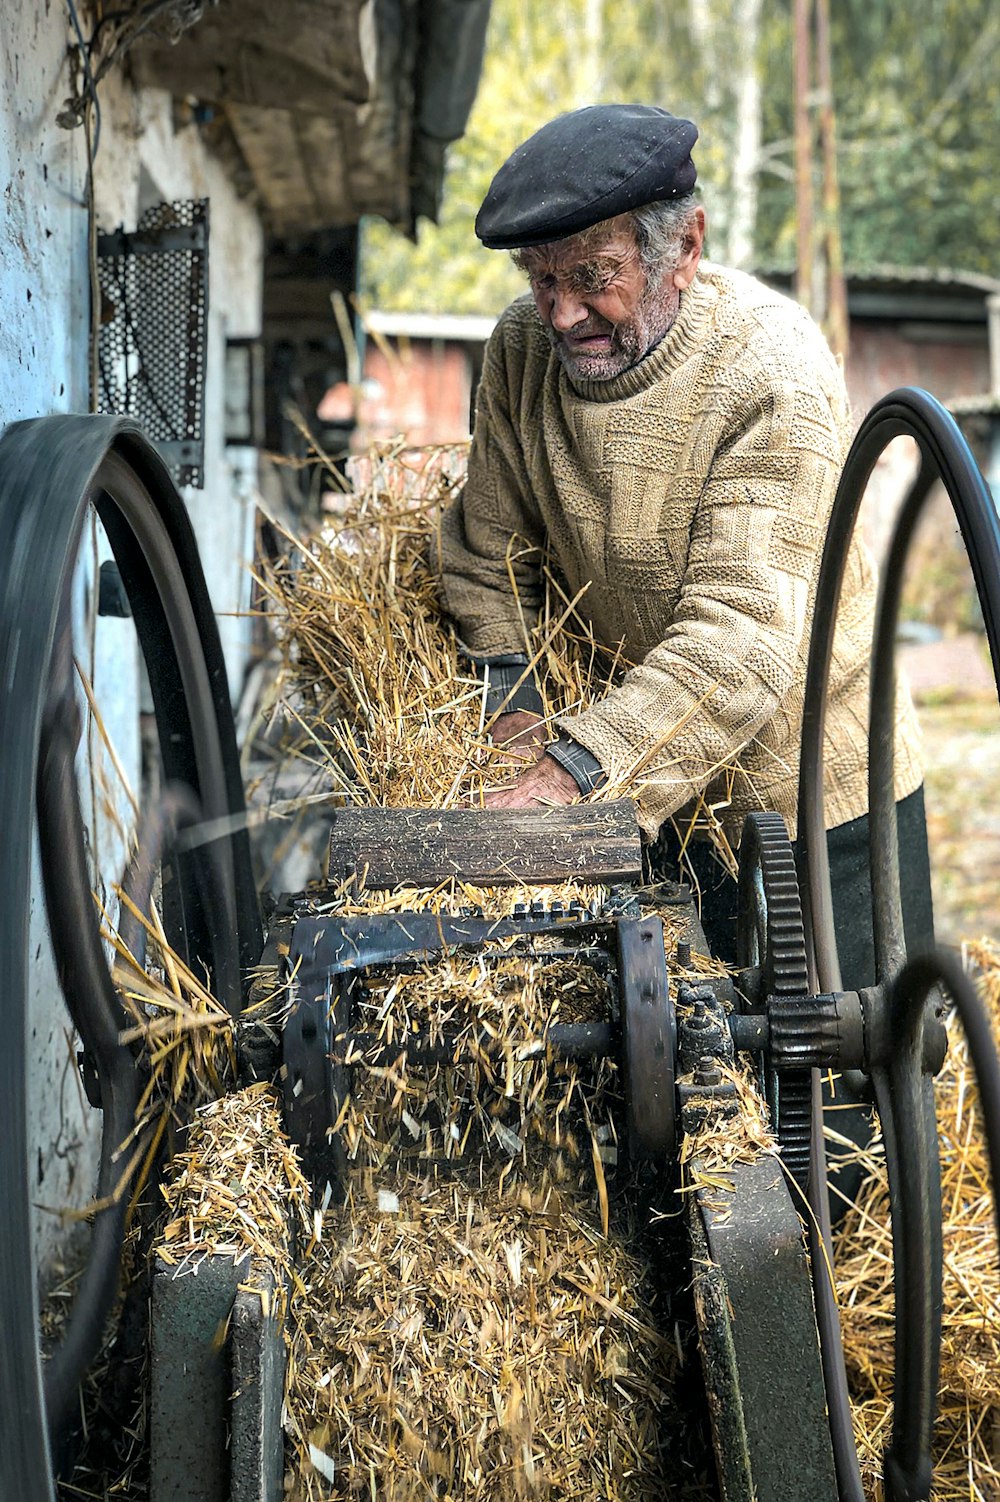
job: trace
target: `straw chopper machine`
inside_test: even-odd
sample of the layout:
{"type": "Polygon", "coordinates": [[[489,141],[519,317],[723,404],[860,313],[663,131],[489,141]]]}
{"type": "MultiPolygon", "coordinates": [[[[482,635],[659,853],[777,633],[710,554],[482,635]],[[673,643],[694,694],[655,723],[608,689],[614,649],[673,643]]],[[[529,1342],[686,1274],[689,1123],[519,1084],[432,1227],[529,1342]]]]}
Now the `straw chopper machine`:
{"type": "MultiPolygon", "coordinates": [[[[368,887],[426,886],[454,874],[484,884],[600,881],[612,894],[600,907],[527,901],[499,919],[474,911],[333,917],[308,893],[282,897],[264,926],[251,869],[240,764],[219,637],[188,517],[163,465],[140,431],[125,418],[57,417],[12,425],[0,441],[0,508],[7,542],[0,565],[0,644],[4,726],[0,796],[7,845],[0,922],[3,1018],[0,1262],[0,1497],[51,1500],[79,1420],[78,1385],[97,1355],[119,1283],[127,1204],[117,1149],[129,1136],[145,1079],[108,966],[91,891],[86,810],[79,781],[81,719],[74,670],[74,570],[88,516],[98,514],[127,597],[106,607],[131,614],[149,682],[164,795],[145,817],[121,885],[138,911],[161,880],[164,924],[173,948],[209,973],[213,992],[237,1018],[248,1003],[248,977],[265,967],[291,986],[281,1028],[241,1030],[242,1075],[279,1081],[287,1130],[316,1186],[335,1185],[344,1168],[336,1128],[356,1057],[376,1044],[359,1025],[354,999],[370,977],[456,954],[489,955],[499,944],[538,957],[581,956],[607,979],[615,1002],[606,1020],[553,1025],[543,1047],[572,1059],[612,1054],[619,1064],[628,1155],[667,1177],[703,1121],[740,1110],[724,1067],[737,1055],[750,1057],[763,1084],[782,1154],[736,1168],[724,1208],[703,1193],[688,1196],[686,1215],[700,1344],[720,1495],[728,1502],[861,1502],[861,1490],[827,1249],[830,1233],[821,1111],[821,1072],[833,1070],[878,1112],[889,1170],[896,1297],[894,1419],[883,1471],[886,1502],[928,1498],[941,1314],[941,1215],[932,1081],[946,1054],[942,1012],[952,1006],[966,1032],[979,1083],[994,1186],[1000,1162],[1000,1070],[982,1003],[954,954],[906,955],[899,908],[892,765],[893,646],[906,554],[930,489],[940,479],[951,498],[973,568],[995,669],[1000,669],[1000,528],[992,499],[953,421],[927,393],[904,388],[875,405],[856,438],[838,491],[820,575],[803,727],[797,860],[780,817],[764,812],[747,820],[740,851],[739,970],[710,976],[694,960],[708,948],[690,888],[646,881],[634,812],[628,803],[589,804],[538,813],[346,810],[334,819],[330,875],[363,874],[368,887]],[[889,549],[873,646],[870,787],[876,985],[858,994],[840,986],[825,849],[821,756],[825,690],[843,564],[867,478],[884,446],[901,433],[916,438],[923,459],[889,549]],[[36,861],[62,996],[79,1045],[82,1089],[101,1122],[100,1174],[87,1257],[71,1312],[54,1347],[41,1354],[32,1230],[28,1055],[36,861]]],[[[201,1447],[220,1451],[204,1468],[204,1498],[268,1501],[281,1495],[276,1415],[260,1414],[245,1464],[225,1456],[239,1390],[191,1396],[201,1447]]],[[[411,1068],[453,1059],[447,1038],[409,1034],[404,1045],[411,1068]]]]}

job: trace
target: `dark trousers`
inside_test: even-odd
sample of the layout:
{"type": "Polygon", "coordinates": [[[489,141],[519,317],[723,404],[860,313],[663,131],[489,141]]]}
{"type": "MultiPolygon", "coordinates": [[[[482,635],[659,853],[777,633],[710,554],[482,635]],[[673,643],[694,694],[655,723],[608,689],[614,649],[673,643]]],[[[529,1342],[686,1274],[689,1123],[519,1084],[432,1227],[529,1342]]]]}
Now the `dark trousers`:
{"type": "MultiPolygon", "coordinates": [[[[867,814],[826,832],[836,935],[844,990],[856,990],[875,983],[875,967],[869,853],[869,819],[867,814]]],[[[671,824],[665,825],[648,851],[653,878],[685,881],[695,886],[710,952],[729,965],[736,964],[737,886],[708,843],[690,843],[681,859],[680,842],[671,824]]],[[[897,803],[901,893],[906,944],[910,953],[933,944],[933,920],[923,787],[897,803]]]]}

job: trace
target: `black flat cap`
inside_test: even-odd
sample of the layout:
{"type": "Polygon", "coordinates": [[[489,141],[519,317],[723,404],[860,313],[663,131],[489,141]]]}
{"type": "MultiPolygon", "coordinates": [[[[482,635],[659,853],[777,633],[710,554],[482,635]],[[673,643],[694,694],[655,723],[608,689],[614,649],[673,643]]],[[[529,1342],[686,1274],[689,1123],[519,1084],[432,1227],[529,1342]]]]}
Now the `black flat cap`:
{"type": "Polygon", "coordinates": [[[494,178],[475,222],[476,233],[486,248],[513,249],[561,239],[643,204],[683,196],[694,188],[697,173],[690,154],[699,132],[694,124],[659,107],[629,104],[594,105],[566,113],[545,125],[512,153],[494,178]]]}

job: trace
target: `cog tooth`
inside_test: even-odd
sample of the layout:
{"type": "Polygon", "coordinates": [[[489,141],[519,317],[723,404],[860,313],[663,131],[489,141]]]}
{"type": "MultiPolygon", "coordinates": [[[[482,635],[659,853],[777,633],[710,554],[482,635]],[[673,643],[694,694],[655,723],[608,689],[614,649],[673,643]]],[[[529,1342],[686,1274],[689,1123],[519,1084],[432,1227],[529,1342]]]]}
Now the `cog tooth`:
{"type": "MultiPolygon", "coordinates": [[[[759,870],[766,924],[766,949],[764,960],[769,994],[777,998],[809,995],[807,952],[795,861],[782,816],[767,812],[753,816],[746,829],[753,831],[746,853],[741,848],[741,868],[744,859],[753,860],[759,870]]],[[[775,1129],[783,1161],[798,1184],[804,1188],[809,1172],[812,1113],[810,1070],[782,1071],[778,1078],[775,1129]]]]}

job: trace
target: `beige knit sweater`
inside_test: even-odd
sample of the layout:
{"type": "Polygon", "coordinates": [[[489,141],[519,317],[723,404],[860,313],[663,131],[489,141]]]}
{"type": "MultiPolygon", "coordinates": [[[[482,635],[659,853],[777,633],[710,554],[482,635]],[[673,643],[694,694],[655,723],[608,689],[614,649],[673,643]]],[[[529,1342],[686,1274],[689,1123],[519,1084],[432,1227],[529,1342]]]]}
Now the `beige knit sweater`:
{"type": "MultiPolygon", "coordinates": [[[[539,571],[547,550],[573,594],[586,587],[580,607],[600,641],[636,664],[607,695],[559,725],[594,754],[613,778],[647,755],[639,801],[641,822],[649,832],[704,792],[733,834],[750,808],[774,808],[794,827],[798,757],[809,628],[826,523],[851,432],[842,375],[818,329],[799,306],[745,275],[703,263],[667,336],[640,364],[608,382],[571,381],[551,351],[530,297],[520,298],[503,314],[487,350],[465,492],[444,519],[440,565],[444,603],[472,652],[495,655],[526,650],[523,616],[530,622],[539,602],[539,571]]],[[[825,747],[827,825],[844,823],[866,810],[867,685],[874,602],[873,566],[858,542],[849,557],[834,651],[825,747]]],[[[897,706],[897,794],[902,797],[920,784],[919,736],[908,693],[901,689],[897,706]]]]}

